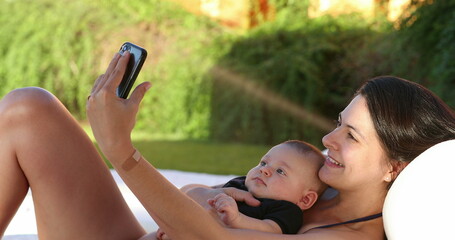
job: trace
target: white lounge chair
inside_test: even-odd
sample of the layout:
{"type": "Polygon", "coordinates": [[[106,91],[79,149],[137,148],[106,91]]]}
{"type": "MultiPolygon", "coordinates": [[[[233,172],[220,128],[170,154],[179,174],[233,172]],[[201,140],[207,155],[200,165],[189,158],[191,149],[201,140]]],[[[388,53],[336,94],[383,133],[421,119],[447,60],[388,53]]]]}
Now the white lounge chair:
{"type": "Polygon", "coordinates": [[[424,152],[411,162],[400,174],[393,184],[387,195],[383,211],[383,217],[386,234],[389,240],[431,240],[435,239],[442,240],[449,240],[455,239],[455,196],[453,185],[455,185],[455,139],[437,144],[424,152]]]}

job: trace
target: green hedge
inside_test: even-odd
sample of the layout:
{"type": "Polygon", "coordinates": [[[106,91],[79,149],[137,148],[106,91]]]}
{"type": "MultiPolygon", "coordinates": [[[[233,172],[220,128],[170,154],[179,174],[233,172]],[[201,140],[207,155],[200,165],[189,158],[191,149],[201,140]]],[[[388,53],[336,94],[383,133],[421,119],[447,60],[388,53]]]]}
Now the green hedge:
{"type": "Polygon", "coordinates": [[[353,55],[350,75],[356,75],[365,78],[378,75],[396,75],[420,83],[429,88],[444,100],[450,107],[455,108],[455,44],[455,0],[433,0],[431,1],[415,1],[405,12],[401,20],[388,30],[371,36],[364,46],[355,50],[353,55]]]}
{"type": "Polygon", "coordinates": [[[394,72],[424,84],[434,91],[450,105],[455,108],[455,5],[455,1],[451,0],[436,0],[433,4],[429,4],[430,1],[424,2],[420,5],[416,3],[416,10],[410,9],[410,16],[402,20],[401,27],[396,36],[402,55],[397,57],[400,63],[398,67],[394,68],[394,72]]]}
{"type": "Polygon", "coordinates": [[[85,100],[91,84],[96,77],[96,71],[99,67],[97,63],[98,47],[96,43],[105,31],[101,26],[105,15],[101,12],[84,3],[76,1],[53,1],[49,0],[31,1],[23,0],[19,1],[1,1],[0,14],[0,21],[2,28],[0,32],[0,51],[3,55],[0,59],[0,96],[15,88],[29,86],[41,86],[55,93],[76,115],[80,115],[81,111],[85,109],[85,100]]]}
{"type": "MultiPolygon", "coordinates": [[[[258,89],[271,89],[273,93],[285,98],[305,109],[329,118],[336,118],[338,112],[342,110],[356,89],[364,81],[377,75],[397,75],[423,84],[431,89],[453,108],[455,104],[455,26],[455,1],[438,1],[424,2],[420,5],[414,4],[408,9],[398,28],[381,18],[381,14],[370,22],[353,15],[334,18],[322,17],[315,19],[307,19],[304,15],[287,9],[280,13],[275,22],[263,25],[243,38],[237,39],[227,54],[220,59],[219,66],[213,75],[214,83],[211,116],[211,136],[215,139],[271,144],[291,138],[305,139],[318,145],[322,136],[327,133],[327,129],[296,116],[285,107],[269,104],[268,101],[248,93],[246,86],[239,86],[239,82],[252,85],[258,89]],[[219,74],[219,68],[226,70],[231,75],[219,74]]],[[[276,0],[284,6],[294,1],[276,0]]],[[[300,9],[306,3],[301,3],[293,9],[300,9]]],[[[277,97],[273,94],[264,98],[277,97]]]]}
{"type": "Polygon", "coordinates": [[[214,83],[212,98],[212,108],[211,133],[213,138],[219,139],[271,144],[289,139],[306,139],[320,145],[320,140],[331,128],[331,122],[343,108],[353,93],[355,86],[359,86],[359,80],[348,77],[349,71],[342,67],[349,64],[346,60],[351,51],[365,42],[367,37],[373,34],[368,24],[359,24],[359,19],[350,17],[336,19],[328,17],[315,20],[303,19],[300,24],[285,28],[265,25],[254,31],[249,35],[234,42],[229,52],[219,60],[218,67],[232,73],[230,77],[222,76],[215,71],[213,75],[214,83]],[[312,123],[308,118],[309,114],[300,116],[288,108],[295,104],[304,110],[326,118],[312,123]],[[268,89],[272,91],[260,97],[245,90],[247,84],[254,84],[256,93],[259,89],[268,89]],[[280,105],[273,99],[278,97],[289,102],[280,105]],[[320,127],[320,121],[329,122],[320,127]]]}
{"type": "Polygon", "coordinates": [[[0,34],[0,52],[4,55],[0,59],[0,97],[15,88],[30,86],[39,86],[47,89],[56,95],[79,120],[84,120],[86,98],[94,81],[105,69],[109,61],[122,43],[128,41],[144,46],[150,53],[137,82],[153,81],[154,87],[145,100],[138,119],[138,130],[144,129],[158,135],[176,135],[181,137],[204,138],[208,136],[208,117],[209,91],[203,82],[203,77],[217,52],[210,49],[212,39],[221,32],[221,27],[205,18],[195,16],[177,7],[168,1],[153,0],[120,1],[116,0],[88,1],[20,0],[16,1],[0,0],[0,23],[2,27],[0,34]]]}
{"type": "Polygon", "coordinates": [[[455,28],[454,1],[435,0],[433,4],[426,4],[410,11],[411,17],[405,19],[398,30],[381,18],[366,21],[356,15],[310,19],[306,17],[308,1],[272,0],[276,7],[276,21],[266,22],[251,31],[241,33],[224,28],[203,17],[194,16],[165,0],[142,0],[130,1],[108,0],[97,1],[45,0],[0,0],[0,53],[0,96],[17,87],[40,86],[50,90],[82,121],[85,117],[85,100],[96,77],[103,72],[112,56],[124,41],[135,42],[149,50],[149,56],[137,81],[153,81],[154,88],[147,94],[138,117],[137,130],[149,132],[157,136],[273,144],[291,138],[302,138],[319,146],[323,134],[328,131],[327,122],[337,116],[362,81],[377,75],[394,74],[426,84],[453,107],[455,103],[455,46],[455,28]],[[308,120],[309,113],[299,115],[273,100],[277,97],[288,106],[298,106],[302,109],[323,117],[321,121],[308,120]],[[226,80],[237,80],[236,85],[226,80]],[[249,88],[257,91],[244,91],[249,88]]]}

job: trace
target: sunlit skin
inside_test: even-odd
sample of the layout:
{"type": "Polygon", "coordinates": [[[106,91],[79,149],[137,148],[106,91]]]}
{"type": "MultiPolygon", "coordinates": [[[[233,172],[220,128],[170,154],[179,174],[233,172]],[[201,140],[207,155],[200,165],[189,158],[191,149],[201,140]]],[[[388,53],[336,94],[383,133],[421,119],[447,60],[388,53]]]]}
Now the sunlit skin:
{"type": "Polygon", "coordinates": [[[319,176],[321,180],[339,191],[338,195],[330,200],[320,201],[307,211],[304,217],[304,223],[299,233],[315,234],[316,239],[325,234],[349,237],[353,239],[377,239],[370,236],[381,236],[383,227],[381,218],[366,222],[339,226],[328,229],[311,229],[318,226],[346,221],[374,214],[381,212],[385,197],[387,193],[387,186],[394,173],[387,159],[375,129],[364,97],[358,94],[339,115],[337,127],[323,138],[323,144],[328,149],[326,161],[319,171],[319,176]]]}
{"type": "Polygon", "coordinates": [[[375,186],[383,185],[386,178],[389,174],[389,168],[384,151],[382,148],[367,107],[365,98],[360,95],[355,97],[349,105],[340,113],[337,124],[337,128],[323,138],[323,145],[328,148],[328,157],[319,173],[321,180],[339,190],[348,189],[352,191],[362,188],[371,188],[375,186]]]}
{"type": "Polygon", "coordinates": [[[248,189],[255,197],[289,201],[295,203],[299,202],[304,194],[309,190],[308,186],[316,176],[315,171],[318,167],[316,161],[309,156],[304,155],[293,148],[284,144],[281,144],[274,147],[260,160],[259,164],[248,172],[245,183],[248,189]]]}
{"type": "MultiPolygon", "coordinates": [[[[226,228],[220,224],[203,208],[168,181],[144,158],[132,168],[124,169],[124,163],[129,160],[135,150],[130,137],[140,103],[145,93],[150,87],[150,83],[139,84],[129,99],[118,99],[115,91],[122,78],[129,55],[120,56],[116,54],[105,73],[97,79],[87,104],[87,115],[101,151],[112,164],[124,181],[163,230],[173,239],[263,239],[301,239],[310,240],[333,239],[384,239],[382,218],[323,229],[313,229],[319,226],[347,221],[381,212],[390,179],[394,177],[372,123],[364,98],[358,95],[340,115],[340,124],[334,131],[324,137],[323,142],[330,157],[319,173],[322,180],[338,190],[339,194],[332,199],[319,201],[304,213],[304,225],[297,235],[282,235],[242,229],[226,228]]],[[[0,234],[3,232],[30,186],[32,189],[40,239],[137,239],[146,234],[122,198],[108,169],[92,143],[61,103],[49,93],[36,88],[19,90],[9,94],[0,101],[0,118],[2,165],[4,170],[0,188],[6,193],[0,196],[0,234]]],[[[205,188],[206,197],[210,198],[222,193],[255,206],[260,203],[248,192],[232,188],[222,189],[205,188]]],[[[268,166],[275,166],[275,162],[267,162],[268,166]]]]}

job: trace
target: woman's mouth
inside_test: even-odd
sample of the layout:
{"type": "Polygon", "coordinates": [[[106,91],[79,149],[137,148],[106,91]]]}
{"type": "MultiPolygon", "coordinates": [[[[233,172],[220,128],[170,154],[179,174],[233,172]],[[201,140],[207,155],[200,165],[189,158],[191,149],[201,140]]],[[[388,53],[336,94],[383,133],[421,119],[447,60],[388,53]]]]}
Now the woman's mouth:
{"type": "Polygon", "coordinates": [[[325,164],[329,166],[334,167],[344,168],[345,166],[332,158],[330,156],[326,156],[326,159],[325,164]]]}

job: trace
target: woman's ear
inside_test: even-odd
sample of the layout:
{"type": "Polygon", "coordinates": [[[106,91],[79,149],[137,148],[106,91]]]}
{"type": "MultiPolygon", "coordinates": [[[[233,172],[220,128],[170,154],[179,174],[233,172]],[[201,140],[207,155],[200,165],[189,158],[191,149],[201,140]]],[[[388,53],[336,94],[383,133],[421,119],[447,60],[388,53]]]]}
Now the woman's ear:
{"type": "Polygon", "coordinates": [[[318,194],[314,191],[310,190],[303,194],[303,195],[300,199],[296,204],[303,210],[306,210],[312,207],[317,200],[318,198],[318,194]]]}
{"type": "Polygon", "coordinates": [[[383,180],[388,183],[389,183],[395,178],[392,176],[397,175],[392,171],[389,172],[385,175],[383,180]]]}
{"type": "Polygon", "coordinates": [[[394,181],[399,174],[409,163],[410,162],[406,162],[394,160],[389,165],[389,172],[387,172],[384,176],[384,181],[389,183],[394,181]]]}

